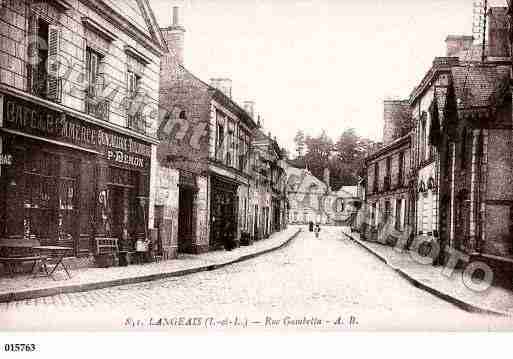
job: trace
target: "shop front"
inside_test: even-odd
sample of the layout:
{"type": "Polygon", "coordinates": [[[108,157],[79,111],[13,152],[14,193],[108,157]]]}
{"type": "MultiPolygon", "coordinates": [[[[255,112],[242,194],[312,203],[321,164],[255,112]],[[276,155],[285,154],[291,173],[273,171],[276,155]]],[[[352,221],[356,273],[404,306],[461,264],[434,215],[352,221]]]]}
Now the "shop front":
{"type": "Polygon", "coordinates": [[[230,249],[236,246],[238,240],[237,236],[238,220],[238,195],[237,197],[238,185],[236,182],[217,176],[211,175],[211,204],[210,219],[211,223],[210,246],[211,249],[219,249],[224,247],[230,249]]]}
{"type": "Polygon", "coordinates": [[[141,140],[85,120],[38,102],[8,94],[0,94],[0,124],[1,152],[10,161],[0,167],[0,237],[20,240],[35,239],[40,241],[42,245],[58,245],[73,248],[73,256],[86,256],[94,250],[94,237],[106,236],[129,240],[146,233],[148,226],[148,209],[151,145],[141,140]]]}

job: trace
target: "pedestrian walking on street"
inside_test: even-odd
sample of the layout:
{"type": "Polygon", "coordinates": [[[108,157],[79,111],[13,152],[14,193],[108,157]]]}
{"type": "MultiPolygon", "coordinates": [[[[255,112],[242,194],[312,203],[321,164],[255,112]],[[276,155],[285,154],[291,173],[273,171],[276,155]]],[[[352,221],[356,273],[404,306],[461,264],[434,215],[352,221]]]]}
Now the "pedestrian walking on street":
{"type": "Polygon", "coordinates": [[[309,224],[309,232],[313,232],[314,230],[314,225],[313,221],[310,221],[309,224]]]}
{"type": "Polygon", "coordinates": [[[320,224],[316,224],[314,231],[315,233],[316,238],[319,238],[319,232],[321,231],[320,224]]]}

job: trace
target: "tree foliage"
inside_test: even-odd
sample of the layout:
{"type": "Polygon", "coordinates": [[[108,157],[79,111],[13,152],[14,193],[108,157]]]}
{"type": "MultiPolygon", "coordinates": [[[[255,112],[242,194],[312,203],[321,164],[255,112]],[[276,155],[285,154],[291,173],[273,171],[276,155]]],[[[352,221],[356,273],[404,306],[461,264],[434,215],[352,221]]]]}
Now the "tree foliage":
{"type": "Polygon", "coordinates": [[[324,129],[319,137],[306,136],[305,143],[307,148],[307,152],[305,156],[305,160],[309,170],[313,175],[322,180],[323,178],[324,168],[327,168],[333,149],[333,141],[329,137],[324,129]]]}
{"type": "Polygon", "coordinates": [[[298,130],[294,139],[295,147],[296,145],[295,151],[297,152],[297,156],[299,157],[303,156],[303,154],[305,147],[305,135],[303,131],[302,130],[298,130]]]}
{"type": "Polygon", "coordinates": [[[312,174],[322,181],[325,167],[330,168],[330,183],[333,190],[338,190],[341,186],[348,185],[356,185],[359,178],[365,157],[380,148],[381,143],[377,143],[369,139],[360,137],[354,129],[350,128],[345,130],[338,138],[335,143],[324,130],[319,136],[313,136],[307,135],[305,139],[306,151],[304,158],[305,163],[312,174]]]}

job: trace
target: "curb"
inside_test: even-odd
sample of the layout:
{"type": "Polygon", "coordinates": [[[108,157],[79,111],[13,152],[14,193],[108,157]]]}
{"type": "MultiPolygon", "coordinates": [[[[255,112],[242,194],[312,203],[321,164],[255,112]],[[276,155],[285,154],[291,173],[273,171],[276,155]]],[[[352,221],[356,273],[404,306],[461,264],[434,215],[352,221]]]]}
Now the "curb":
{"type": "Polygon", "coordinates": [[[0,303],[30,299],[55,295],[60,294],[82,292],[106,288],[111,287],[157,280],[167,278],[183,276],[196,273],[215,270],[233,264],[245,261],[283,248],[289,245],[300,233],[302,229],[299,229],[282,243],[276,246],[261,251],[243,255],[235,259],[225,262],[204,265],[197,267],[169,272],[151,274],[147,275],[111,280],[107,281],[82,284],[77,284],[65,286],[21,291],[15,292],[11,292],[0,294],[0,303]]]}
{"type": "Polygon", "coordinates": [[[475,313],[489,314],[493,315],[509,317],[513,315],[510,313],[482,307],[466,302],[448,294],[438,290],[416,279],[403,270],[389,263],[385,256],[381,255],[376,251],[365,245],[362,240],[357,239],[344,232],[343,233],[344,235],[355,242],[386,264],[403,278],[409,282],[414,286],[440,298],[468,312],[475,313]]]}

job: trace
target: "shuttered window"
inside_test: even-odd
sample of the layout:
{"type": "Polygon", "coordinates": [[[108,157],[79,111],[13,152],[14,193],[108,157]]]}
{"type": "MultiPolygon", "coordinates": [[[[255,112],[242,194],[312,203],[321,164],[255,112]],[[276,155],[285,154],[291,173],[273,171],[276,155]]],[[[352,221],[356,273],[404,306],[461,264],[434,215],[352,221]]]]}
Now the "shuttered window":
{"type": "Polygon", "coordinates": [[[61,30],[59,27],[52,25],[48,25],[48,52],[47,71],[48,75],[47,82],[47,98],[60,103],[62,96],[62,83],[60,78],[60,71],[63,65],[60,63],[61,59],[61,45],[62,37],[61,30]]]}
{"type": "Polygon", "coordinates": [[[86,65],[87,79],[89,86],[88,91],[90,95],[95,96],[99,94],[98,91],[99,77],[101,57],[102,56],[90,48],[87,48],[86,55],[86,65]]]}
{"type": "Polygon", "coordinates": [[[140,77],[135,73],[132,71],[128,71],[128,83],[127,85],[128,89],[128,93],[130,97],[134,97],[137,93],[139,87],[140,77]]]}
{"type": "Polygon", "coordinates": [[[141,77],[136,72],[128,70],[127,75],[127,91],[129,99],[130,99],[128,108],[127,109],[127,113],[128,127],[131,129],[141,133],[146,133],[146,128],[140,107],[141,107],[140,90],[140,83],[141,77]]]}

